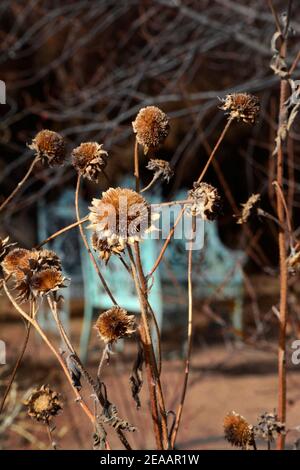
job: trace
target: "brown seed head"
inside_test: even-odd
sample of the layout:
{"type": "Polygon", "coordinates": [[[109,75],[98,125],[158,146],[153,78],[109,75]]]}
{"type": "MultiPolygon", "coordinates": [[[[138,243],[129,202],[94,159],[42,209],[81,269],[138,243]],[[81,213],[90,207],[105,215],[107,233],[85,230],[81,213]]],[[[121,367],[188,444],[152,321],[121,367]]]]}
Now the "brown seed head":
{"type": "Polygon", "coordinates": [[[135,191],[125,188],[111,188],[102,194],[102,199],[93,199],[89,216],[90,224],[89,228],[94,230],[99,238],[107,241],[109,245],[114,245],[118,243],[123,247],[126,242],[131,243],[135,241],[140,241],[143,235],[152,229],[151,224],[151,208],[143,197],[135,191]]]}
{"type": "Polygon", "coordinates": [[[30,396],[24,403],[28,410],[28,415],[37,420],[38,421],[42,421],[48,423],[52,417],[56,416],[62,409],[62,404],[60,395],[49,388],[49,386],[44,385],[39,389],[34,391],[30,396]]]}
{"type": "Polygon", "coordinates": [[[105,150],[102,149],[103,145],[101,145],[96,142],[86,142],[81,144],[73,150],[72,155],[72,159],[73,165],[79,174],[88,179],[92,181],[97,182],[101,173],[107,164],[108,154],[105,150]]]}
{"type": "Polygon", "coordinates": [[[98,319],[95,325],[95,328],[98,332],[101,339],[106,343],[112,343],[125,336],[131,335],[135,330],[135,324],[133,315],[128,315],[127,311],[122,308],[118,307],[112,307],[112,308],[99,315],[98,319]]]}
{"type": "Polygon", "coordinates": [[[259,416],[258,420],[258,424],[254,428],[254,433],[255,437],[263,439],[267,441],[273,441],[281,434],[285,434],[285,427],[284,423],[280,422],[276,413],[268,413],[266,412],[259,416]]]}
{"type": "Polygon", "coordinates": [[[105,261],[105,264],[107,264],[109,260],[111,255],[114,254],[120,255],[124,250],[125,249],[125,245],[120,243],[118,239],[117,239],[109,244],[107,240],[108,239],[100,239],[95,231],[92,235],[91,240],[93,249],[96,251],[99,257],[100,258],[105,261]]]}
{"type": "Polygon", "coordinates": [[[253,429],[243,417],[233,411],[225,416],[224,421],[224,432],[226,440],[234,446],[238,447],[245,448],[249,445],[252,445],[253,441],[253,429]]]}
{"type": "Polygon", "coordinates": [[[146,168],[154,172],[154,178],[157,179],[161,177],[162,179],[167,181],[168,183],[170,179],[173,176],[174,172],[170,165],[167,161],[159,159],[151,159],[146,167],[146,168]]]}
{"type": "Polygon", "coordinates": [[[24,270],[29,269],[29,261],[33,253],[29,250],[21,248],[15,248],[7,254],[2,262],[2,267],[4,271],[7,275],[12,275],[16,278],[21,279],[24,277],[24,270]]]}
{"type": "Polygon", "coordinates": [[[41,130],[35,137],[29,147],[30,148],[35,151],[37,156],[41,159],[43,164],[48,164],[50,167],[63,164],[66,156],[66,150],[64,138],[59,134],[55,132],[48,130],[41,130]]]}
{"type": "Polygon", "coordinates": [[[188,192],[188,196],[192,203],[189,209],[191,213],[195,216],[199,215],[205,220],[213,220],[219,215],[221,207],[221,199],[218,192],[216,188],[206,183],[199,182],[201,183],[194,182],[193,189],[188,192]]]}
{"type": "Polygon", "coordinates": [[[158,148],[166,138],[169,132],[169,121],[167,115],[162,111],[158,108],[154,106],[148,106],[140,110],[132,124],[134,133],[136,134],[136,138],[139,144],[144,147],[144,154],[148,153],[149,149],[158,148]]]}
{"type": "Polygon", "coordinates": [[[224,105],[220,108],[224,110],[229,114],[229,118],[240,120],[250,124],[254,124],[258,116],[259,110],[259,101],[257,97],[247,93],[234,93],[226,96],[226,98],[222,100],[224,105]]]}

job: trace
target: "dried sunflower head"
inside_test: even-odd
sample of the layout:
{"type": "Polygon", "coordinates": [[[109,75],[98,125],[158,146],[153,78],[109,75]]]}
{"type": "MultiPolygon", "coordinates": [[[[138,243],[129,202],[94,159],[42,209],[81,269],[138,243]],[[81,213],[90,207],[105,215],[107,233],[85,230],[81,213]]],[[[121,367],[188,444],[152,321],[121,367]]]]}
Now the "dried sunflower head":
{"type": "Polygon", "coordinates": [[[48,164],[50,167],[63,164],[66,156],[66,148],[64,138],[58,133],[53,131],[47,130],[41,130],[35,137],[32,142],[29,146],[29,148],[35,151],[38,158],[40,158],[43,164],[48,164]]]}
{"type": "Polygon", "coordinates": [[[161,177],[162,179],[167,181],[168,183],[170,179],[173,176],[174,172],[170,165],[170,163],[164,160],[158,159],[151,159],[146,167],[146,168],[154,172],[154,178],[155,180],[161,177]]]}
{"type": "Polygon", "coordinates": [[[123,246],[127,243],[133,243],[140,240],[150,231],[154,229],[150,222],[158,217],[151,214],[151,208],[144,198],[138,193],[130,189],[124,188],[111,188],[102,194],[102,199],[93,199],[90,209],[89,217],[90,223],[89,228],[93,229],[96,233],[99,239],[106,240],[109,246],[114,246],[117,244],[123,246]]]}
{"type": "Polygon", "coordinates": [[[260,194],[252,194],[246,203],[241,204],[242,206],[242,212],[240,216],[237,220],[237,224],[242,224],[247,222],[250,217],[255,211],[257,208],[258,204],[260,200],[260,194]]]}
{"type": "Polygon", "coordinates": [[[37,420],[46,423],[48,423],[52,417],[56,416],[62,409],[62,403],[60,395],[56,392],[51,390],[49,386],[43,385],[40,389],[34,390],[30,396],[24,403],[28,411],[28,415],[37,420]]]}
{"type": "Polygon", "coordinates": [[[99,315],[99,316],[95,325],[95,328],[98,332],[100,337],[105,343],[110,344],[115,342],[122,337],[131,335],[135,330],[134,315],[129,315],[125,309],[115,306],[110,309],[99,315]]]}
{"type": "Polygon", "coordinates": [[[107,240],[108,239],[100,239],[95,231],[92,235],[91,240],[93,249],[96,251],[99,257],[100,258],[105,261],[105,264],[107,264],[109,260],[111,255],[114,254],[120,255],[124,250],[125,249],[125,245],[123,242],[122,245],[118,239],[117,239],[109,244],[107,240]]]}
{"type": "Polygon", "coordinates": [[[13,246],[17,243],[10,243],[9,241],[9,237],[7,237],[3,239],[0,236],[0,264],[4,258],[5,258],[12,246],[13,246]]]}
{"type": "Polygon", "coordinates": [[[195,216],[199,215],[205,220],[213,220],[219,215],[221,208],[221,199],[218,192],[216,188],[206,183],[202,183],[194,182],[193,189],[188,192],[188,197],[191,201],[191,205],[189,206],[189,210],[191,214],[195,216]]]}
{"type": "Polygon", "coordinates": [[[62,266],[61,261],[58,255],[54,251],[45,249],[41,249],[39,250],[31,250],[32,255],[29,261],[30,268],[34,271],[40,271],[46,269],[55,269],[61,272],[62,266]]]}
{"type": "Polygon", "coordinates": [[[224,419],[224,433],[226,440],[234,446],[239,447],[245,449],[249,445],[253,445],[254,439],[253,431],[253,427],[241,416],[233,411],[227,414],[224,419]]]}
{"type": "Polygon", "coordinates": [[[135,121],[132,122],[133,130],[136,135],[137,142],[144,147],[144,154],[148,153],[149,149],[158,148],[166,138],[169,132],[169,120],[166,114],[157,107],[153,106],[147,106],[149,107],[142,108],[137,115],[135,121]]]}
{"type": "Polygon", "coordinates": [[[225,110],[231,119],[241,120],[245,122],[250,124],[254,124],[258,116],[259,110],[259,101],[257,97],[247,93],[234,93],[226,96],[225,99],[222,99],[223,103],[221,109],[225,110]]]}
{"type": "Polygon", "coordinates": [[[96,142],[86,142],[81,144],[73,150],[72,155],[72,159],[73,165],[79,174],[88,179],[92,181],[97,182],[101,173],[107,164],[108,154],[105,150],[102,149],[103,145],[101,145],[96,142]]]}
{"type": "Polygon", "coordinates": [[[50,293],[56,293],[60,288],[64,288],[66,287],[65,283],[67,279],[64,277],[60,271],[54,268],[47,268],[37,272],[30,270],[25,271],[25,276],[15,284],[15,288],[18,293],[17,298],[18,302],[24,302],[38,297],[42,297],[50,293]]]}
{"type": "Polygon", "coordinates": [[[29,261],[33,253],[29,250],[21,248],[15,248],[7,254],[2,262],[2,267],[4,271],[7,275],[11,275],[18,279],[22,279],[24,276],[24,270],[29,269],[29,261]]]}
{"type": "Polygon", "coordinates": [[[254,433],[256,437],[263,439],[270,442],[274,441],[278,436],[280,434],[285,434],[285,427],[284,423],[280,422],[276,413],[268,413],[266,412],[259,416],[258,420],[258,424],[254,428],[254,433]]]}

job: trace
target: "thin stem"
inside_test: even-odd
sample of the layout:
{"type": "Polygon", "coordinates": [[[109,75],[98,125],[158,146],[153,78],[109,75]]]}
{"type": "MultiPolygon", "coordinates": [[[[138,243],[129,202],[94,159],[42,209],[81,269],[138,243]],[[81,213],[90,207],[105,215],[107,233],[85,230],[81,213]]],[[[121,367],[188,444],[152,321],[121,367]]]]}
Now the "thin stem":
{"type": "Polygon", "coordinates": [[[47,434],[49,439],[50,445],[53,449],[53,450],[57,450],[57,446],[56,443],[53,438],[52,433],[52,429],[51,429],[49,421],[46,422],[47,434]]]}
{"type": "MultiPolygon", "coordinates": [[[[100,270],[91,250],[90,249],[88,242],[83,229],[81,225],[79,225],[80,234],[86,249],[88,253],[94,267],[105,290],[114,305],[118,305],[106,282],[100,270]]],[[[78,176],[75,195],[75,207],[77,220],[78,222],[82,219],[80,219],[79,204],[79,193],[80,187],[81,177],[79,174],[78,176]]]]}
{"type": "Polygon", "coordinates": [[[282,204],[285,212],[286,218],[285,216],[286,225],[287,223],[288,232],[290,239],[291,245],[293,245],[293,236],[291,220],[288,208],[286,202],[283,192],[282,188],[280,186],[277,181],[274,181],[273,184],[274,185],[276,190],[279,194],[279,196],[281,199],[282,204]]]}
{"type": "MultiPolygon", "coordinates": [[[[185,400],[188,382],[190,367],[190,362],[192,347],[192,336],[193,314],[193,301],[192,278],[192,240],[189,245],[188,254],[188,331],[187,354],[185,364],[185,371],[182,390],[180,403],[176,415],[175,424],[173,430],[171,438],[171,448],[174,449],[175,444],[178,431],[182,415],[185,400]]],[[[192,234],[195,233],[195,219],[193,216],[192,227],[192,234]]]]}
{"type": "Polygon", "coordinates": [[[158,411],[157,401],[156,399],[155,382],[151,365],[151,338],[147,320],[147,309],[145,304],[145,300],[142,294],[137,272],[135,265],[134,258],[130,247],[128,245],[128,252],[131,265],[132,276],[134,281],[141,308],[142,319],[142,323],[140,326],[140,333],[144,351],[148,386],[149,390],[151,413],[156,444],[158,449],[163,450],[162,433],[158,411]]]}
{"type": "Polygon", "coordinates": [[[98,383],[102,382],[101,381],[101,374],[104,363],[106,358],[108,354],[108,345],[106,345],[102,353],[101,359],[99,363],[97,374],[98,383]]]}
{"type": "MultiPolygon", "coordinates": [[[[278,359],[278,417],[281,422],[286,422],[286,404],[287,394],[286,371],[286,336],[287,314],[287,299],[288,277],[286,259],[286,240],[285,231],[279,230],[278,236],[279,256],[280,278],[280,296],[279,319],[278,359]]],[[[277,201],[277,212],[279,223],[284,226],[285,220],[285,207],[283,201],[285,201],[282,190],[283,186],[283,177],[284,155],[281,138],[279,138],[277,157],[277,183],[276,187],[281,189],[276,191],[277,201]]],[[[278,129],[286,123],[287,113],[286,106],[289,90],[288,80],[282,79],[280,85],[280,99],[279,120],[278,129]]],[[[277,450],[284,450],[285,446],[285,436],[280,433],[277,440],[277,450]]],[[[286,40],[284,40],[281,49],[281,56],[284,60],[286,56],[286,40]]]]}
{"type": "Polygon", "coordinates": [[[145,192],[151,188],[154,183],[158,180],[160,175],[159,174],[155,174],[149,184],[140,191],[141,193],[145,192]]]}
{"type": "Polygon", "coordinates": [[[26,313],[16,302],[10,293],[7,287],[5,282],[3,282],[3,287],[6,294],[12,304],[17,311],[32,325],[55,356],[59,363],[75,395],[78,402],[85,413],[90,420],[94,427],[95,424],[95,419],[94,415],[85,403],[82,398],[78,391],[74,386],[68,370],[65,364],[60,355],[56,350],[37,322],[26,313]]]}
{"type": "Polygon", "coordinates": [[[23,178],[17,185],[10,195],[7,198],[0,206],[0,213],[4,208],[12,199],[17,193],[24,184],[30,175],[35,165],[39,160],[39,157],[35,157],[35,158],[32,162],[28,170],[23,178]]]}
{"type": "Polygon", "coordinates": [[[139,165],[139,150],[138,143],[137,139],[135,139],[134,156],[134,174],[136,182],[136,192],[139,192],[140,190],[140,184],[139,165]]]}
{"type": "Polygon", "coordinates": [[[80,220],[73,223],[59,230],[40,243],[40,244],[35,247],[35,249],[40,249],[41,247],[62,234],[88,221],[89,217],[88,215],[86,216],[80,220]]]}
{"type": "MultiPolygon", "coordinates": [[[[27,347],[30,334],[31,324],[25,321],[26,333],[24,341],[24,342],[19,355],[16,362],[12,373],[2,399],[0,406],[0,416],[2,412],[6,401],[6,400],[11,388],[16,376],[17,372],[18,369],[21,363],[25,353],[27,347]]],[[[30,316],[34,316],[32,312],[30,316]]],[[[31,307],[32,309],[32,305],[31,303],[31,307]]]]}
{"type": "Polygon", "coordinates": [[[199,177],[197,181],[199,183],[201,182],[206,172],[220,145],[228,130],[230,126],[233,121],[233,118],[229,118],[217,142],[213,150],[212,151],[210,156],[206,164],[199,177]]]}

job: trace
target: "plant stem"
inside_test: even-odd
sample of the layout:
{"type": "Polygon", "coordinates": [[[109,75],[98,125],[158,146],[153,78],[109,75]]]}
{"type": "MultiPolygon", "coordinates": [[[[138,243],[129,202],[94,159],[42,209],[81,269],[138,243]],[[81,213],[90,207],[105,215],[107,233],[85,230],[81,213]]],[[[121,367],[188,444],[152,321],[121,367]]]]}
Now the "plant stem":
{"type": "MultiPolygon", "coordinates": [[[[117,306],[117,303],[106,282],[100,270],[91,250],[90,249],[88,242],[83,229],[81,225],[79,225],[80,234],[86,249],[88,253],[94,267],[97,273],[102,284],[104,289],[110,298],[113,304],[117,306]]],[[[80,219],[79,204],[79,193],[80,187],[81,177],[79,174],[78,176],[75,195],[75,207],[77,220],[78,222],[82,219],[80,219]]]]}
{"type": "Polygon", "coordinates": [[[3,202],[0,206],[0,213],[4,208],[11,200],[17,193],[24,184],[30,175],[35,165],[39,160],[39,157],[35,157],[35,158],[32,162],[28,170],[22,180],[20,181],[12,192],[3,202]]]}
{"type": "Polygon", "coordinates": [[[228,130],[230,126],[233,121],[233,118],[229,118],[213,150],[212,151],[208,160],[197,181],[199,183],[201,182],[206,172],[220,145],[228,130]]]}
{"type": "Polygon", "coordinates": [[[59,230],[40,243],[40,244],[35,247],[35,249],[40,249],[41,247],[62,234],[88,221],[89,217],[88,215],[80,220],[73,223],[59,230]]]}
{"type": "MultiPolygon", "coordinates": [[[[192,347],[192,337],[193,315],[193,301],[192,278],[192,239],[189,245],[188,256],[188,335],[187,354],[185,364],[185,371],[182,390],[180,403],[176,415],[175,423],[171,437],[171,448],[174,449],[177,435],[180,424],[184,404],[185,400],[188,382],[190,367],[190,362],[192,347]]],[[[193,216],[192,227],[192,234],[196,233],[195,232],[195,219],[193,216]]]]}
{"type": "Polygon", "coordinates": [[[136,192],[139,192],[140,190],[140,184],[139,165],[139,150],[138,143],[137,139],[135,139],[134,156],[134,174],[136,182],[136,192]]]}

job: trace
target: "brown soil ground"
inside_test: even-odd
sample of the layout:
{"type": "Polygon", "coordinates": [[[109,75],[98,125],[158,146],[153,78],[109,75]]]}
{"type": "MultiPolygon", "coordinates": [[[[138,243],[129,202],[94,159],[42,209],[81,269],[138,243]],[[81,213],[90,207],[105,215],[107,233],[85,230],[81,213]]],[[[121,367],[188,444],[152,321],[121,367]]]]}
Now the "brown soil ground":
{"type": "MultiPolygon", "coordinates": [[[[255,424],[259,414],[268,411],[272,412],[276,408],[277,396],[277,378],[276,374],[277,360],[275,343],[264,344],[264,348],[245,345],[219,342],[214,345],[207,345],[202,338],[196,337],[189,383],[181,427],[178,437],[177,448],[182,449],[230,449],[223,437],[222,422],[226,412],[234,410],[246,417],[249,422],[255,424]]],[[[56,427],[54,435],[59,447],[65,449],[91,449],[93,429],[78,404],[74,400],[72,392],[53,356],[33,333],[27,351],[17,377],[19,394],[15,402],[20,401],[21,394],[30,387],[48,384],[62,394],[65,400],[64,411],[55,421],[56,427]]],[[[133,342],[127,342],[123,351],[112,355],[110,364],[105,366],[104,377],[109,396],[109,400],[117,405],[120,416],[137,427],[137,432],[128,435],[128,439],[134,448],[142,449],[153,448],[152,426],[148,411],[147,386],[145,382],[141,396],[142,408],[137,411],[130,394],[129,380],[135,353],[135,346],[133,342]]],[[[11,426],[2,433],[0,444],[3,449],[35,449],[49,446],[46,430],[42,424],[37,424],[22,410],[11,426]]],[[[166,405],[169,410],[176,410],[179,400],[183,376],[183,359],[174,353],[183,347],[177,339],[178,335],[172,334],[163,343],[166,357],[163,364],[162,378],[166,399],[166,405]]],[[[0,322],[1,337],[7,344],[7,366],[0,366],[0,379],[6,382],[22,341],[25,330],[21,322],[0,322]]],[[[300,425],[300,367],[289,365],[288,384],[288,430],[300,425]]],[[[102,346],[94,333],[91,339],[88,369],[95,376],[102,346]]],[[[72,337],[77,345],[81,326],[79,318],[72,321],[72,337]]],[[[287,441],[289,448],[300,436],[295,429],[288,432],[287,441]]],[[[122,448],[114,433],[109,430],[109,441],[112,448],[122,448]]],[[[93,404],[88,391],[83,389],[91,408],[93,404]]],[[[266,444],[260,442],[260,448],[264,448],[266,444]]]]}

